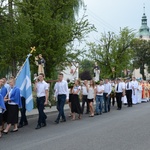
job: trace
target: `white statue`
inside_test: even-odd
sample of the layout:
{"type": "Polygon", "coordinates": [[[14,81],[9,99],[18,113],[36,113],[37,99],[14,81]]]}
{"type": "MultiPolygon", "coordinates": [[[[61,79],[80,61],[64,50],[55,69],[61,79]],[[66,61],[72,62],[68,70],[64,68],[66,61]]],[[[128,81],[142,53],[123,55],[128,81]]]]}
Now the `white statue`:
{"type": "Polygon", "coordinates": [[[78,63],[74,62],[72,62],[72,65],[70,69],[71,79],[71,80],[75,80],[78,79],[78,63]]]}
{"type": "Polygon", "coordinates": [[[95,81],[99,81],[100,77],[100,68],[97,64],[97,62],[95,62],[94,71],[94,79],[95,81]]]}

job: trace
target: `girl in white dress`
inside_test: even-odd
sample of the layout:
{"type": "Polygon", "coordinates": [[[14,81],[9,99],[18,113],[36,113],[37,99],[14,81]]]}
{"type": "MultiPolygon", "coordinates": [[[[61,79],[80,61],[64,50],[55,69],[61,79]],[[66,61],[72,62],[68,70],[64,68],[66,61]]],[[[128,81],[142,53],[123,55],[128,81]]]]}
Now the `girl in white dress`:
{"type": "Polygon", "coordinates": [[[81,81],[77,80],[76,79],[75,84],[72,90],[71,106],[72,116],[72,120],[73,120],[77,119],[75,117],[75,113],[79,114],[78,119],[81,119],[82,109],[81,109],[79,96],[81,89],[80,82],[81,81]]]}
{"type": "Polygon", "coordinates": [[[90,86],[88,88],[88,96],[87,97],[89,105],[90,112],[90,116],[88,117],[94,117],[94,110],[93,103],[95,99],[95,83],[92,79],[90,82],[90,86]]]}

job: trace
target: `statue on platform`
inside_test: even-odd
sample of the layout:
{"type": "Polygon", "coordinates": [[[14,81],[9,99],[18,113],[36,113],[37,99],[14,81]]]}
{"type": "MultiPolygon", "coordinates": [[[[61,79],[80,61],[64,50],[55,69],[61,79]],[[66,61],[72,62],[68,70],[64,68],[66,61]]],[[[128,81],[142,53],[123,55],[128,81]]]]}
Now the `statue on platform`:
{"type": "Polygon", "coordinates": [[[99,81],[100,77],[100,68],[97,64],[97,62],[95,62],[94,71],[94,79],[95,81],[99,81]]]}
{"type": "Polygon", "coordinates": [[[76,62],[72,62],[71,65],[70,72],[71,76],[71,80],[75,80],[79,78],[78,75],[79,74],[78,71],[78,63],[76,62]]]}
{"type": "Polygon", "coordinates": [[[45,60],[42,56],[42,54],[39,54],[39,55],[35,57],[35,62],[38,67],[38,75],[41,73],[45,74],[44,70],[45,64],[45,60]]]}

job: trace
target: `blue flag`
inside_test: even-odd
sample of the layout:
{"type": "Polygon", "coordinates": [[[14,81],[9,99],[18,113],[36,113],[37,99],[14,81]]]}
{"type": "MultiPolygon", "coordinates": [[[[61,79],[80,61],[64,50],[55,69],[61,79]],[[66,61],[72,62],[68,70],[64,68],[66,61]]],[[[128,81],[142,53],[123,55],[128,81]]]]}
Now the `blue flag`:
{"type": "Polygon", "coordinates": [[[18,76],[16,80],[16,85],[19,89],[20,88],[21,97],[22,95],[26,100],[26,108],[29,112],[30,111],[33,109],[33,103],[32,88],[31,79],[30,72],[29,56],[30,56],[29,54],[18,76]]]}

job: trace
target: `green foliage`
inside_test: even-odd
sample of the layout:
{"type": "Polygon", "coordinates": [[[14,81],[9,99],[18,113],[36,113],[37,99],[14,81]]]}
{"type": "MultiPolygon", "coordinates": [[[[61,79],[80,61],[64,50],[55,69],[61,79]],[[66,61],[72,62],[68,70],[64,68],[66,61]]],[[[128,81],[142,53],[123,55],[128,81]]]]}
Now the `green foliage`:
{"type": "MultiPolygon", "coordinates": [[[[150,41],[148,41],[140,39],[135,39],[132,41],[132,45],[131,46],[134,51],[134,53],[133,64],[135,68],[140,68],[140,72],[142,75],[144,80],[146,79],[144,71],[145,67],[145,65],[149,66],[147,67],[150,68],[150,41]]],[[[149,71],[150,73],[150,70],[149,71]]]]}
{"type": "Polygon", "coordinates": [[[114,33],[108,32],[108,34],[105,33],[101,35],[101,37],[98,44],[93,43],[89,43],[89,50],[90,52],[88,56],[90,58],[93,60],[97,61],[99,66],[100,66],[101,72],[101,78],[112,78],[117,77],[122,75],[122,71],[129,68],[131,64],[131,60],[133,55],[133,52],[131,48],[130,47],[131,42],[134,37],[133,31],[128,29],[129,28],[124,28],[124,29],[120,31],[119,35],[115,35],[114,33]]]}
{"type": "Polygon", "coordinates": [[[81,73],[87,71],[89,71],[91,77],[92,75],[93,77],[94,72],[93,74],[94,70],[94,61],[88,59],[84,59],[79,62],[80,63],[80,67],[79,70],[81,73]]]}
{"type": "Polygon", "coordinates": [[[30,51],[31,46],[36,46],[36,51],[30,59],[32,72],[33,73],[37,72],[37,68],[34,62],[34,57],[41,53],[46,61],[46,66],[45,68],[46,76],[51,77],[55,76],[58,68],[63,65],[67,61],[71,61],[77,58],[81,53],[81,51],[76,49],[72,50],[72,44],[75,39],[80,40],[86,36],[86,34],[90,32],[95,29],[93,25],[89,24],[88,20],[86,19],[86,15],[82,15],[84,16],[78,20],[74,19],[80,7],[82,6],[83,2],[82,0],[46,0],[13,0],[14,7],[12,7],[12,1],[10,1],[8,7],[7,6],[7,1],[5,1],[6,5],[0,8],[0,20],[2,25],[0,27],[0,52],[2,60],[0,63],[1,71],[6,71],[12,73],[16,75],[18,67],[23,63],[27,55],[30,51]]]}

